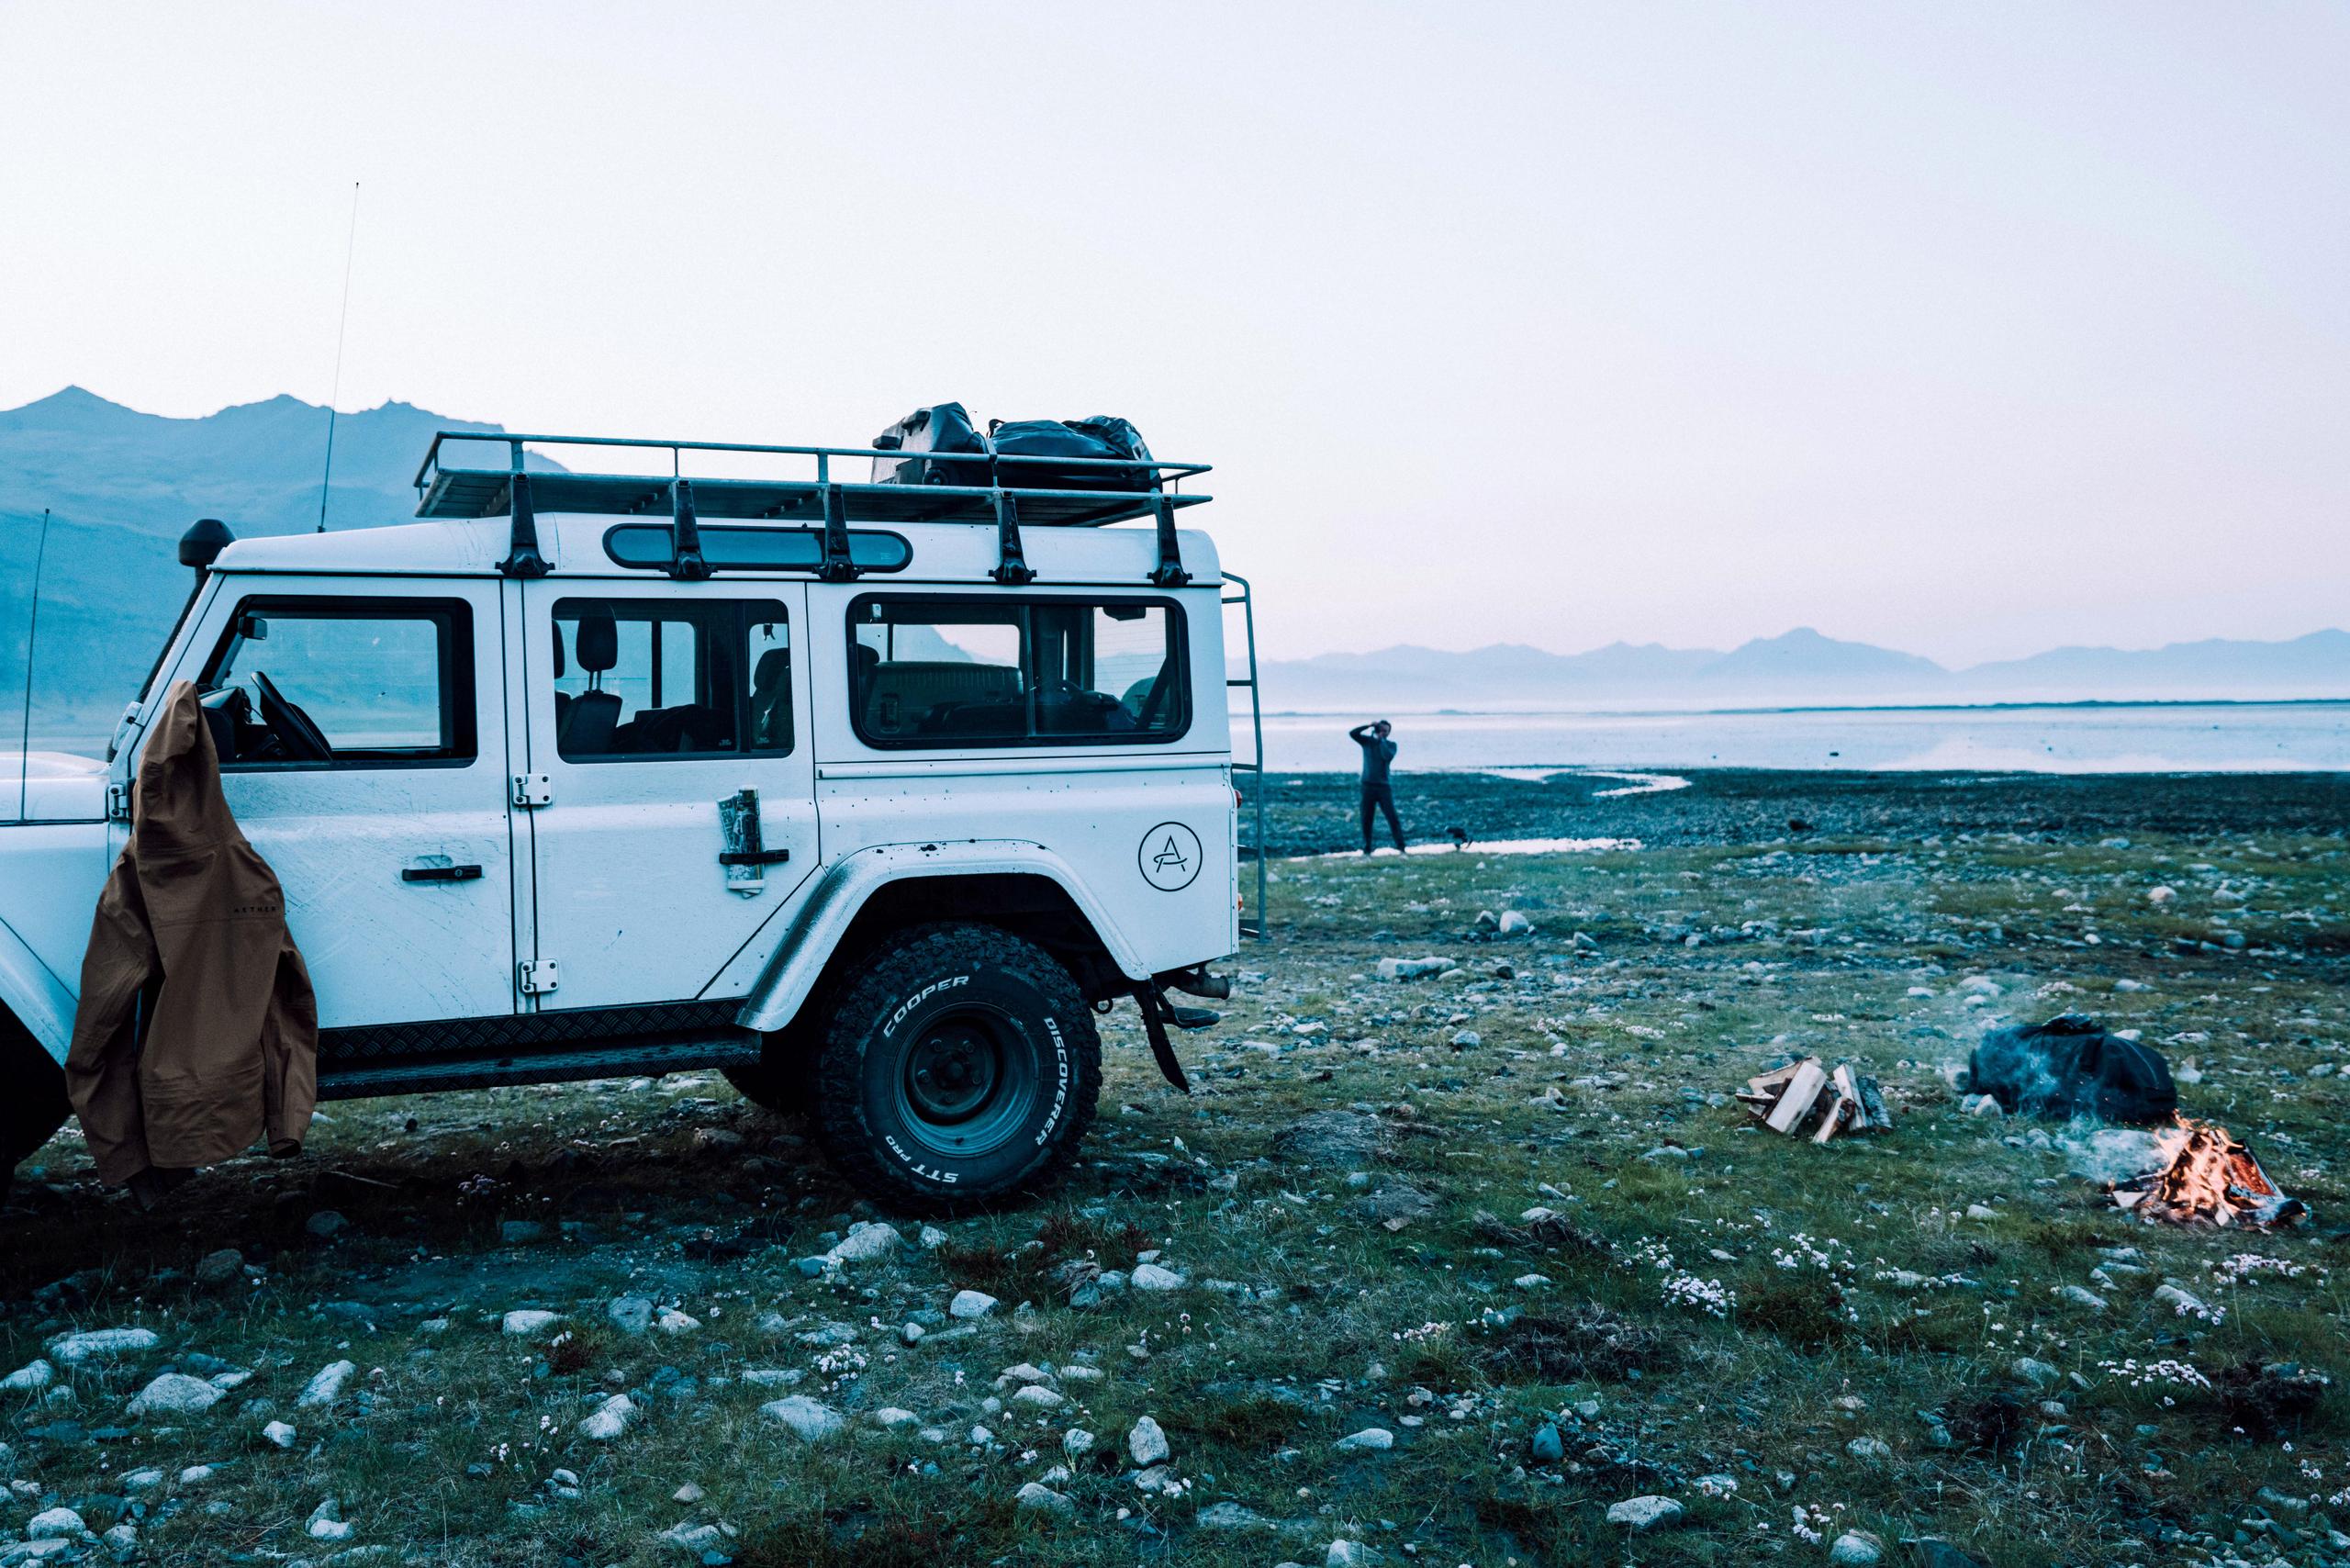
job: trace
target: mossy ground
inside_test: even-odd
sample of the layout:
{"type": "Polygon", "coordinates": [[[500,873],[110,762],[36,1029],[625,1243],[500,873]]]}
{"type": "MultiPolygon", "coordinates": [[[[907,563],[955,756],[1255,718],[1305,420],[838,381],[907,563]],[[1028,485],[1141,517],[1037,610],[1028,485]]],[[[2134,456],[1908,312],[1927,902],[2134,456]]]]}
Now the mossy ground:
{"type": "Polygon", "coordinates": [[[2340,1060],[2350,1037],[2350,851],[2339,831],[2225,822],[2113,844],[2064,831],[1948,833],[1925,811],[1894,831],[1580,855],[1279,862],[1270,935],[1233,961],[1247,977],[1220,1029],[1180,1042],[1199,1087],[1187,1101],[1159,1083],[1125,1007],[1109,1022],[1108,1086],[1084,1162],[1065,1187],[1028,1205],[949,1222],[947,1244],[814,1281],[792,1265],[867,1210],[814,1158],[797,1126],[752,1110],[713,1076],[334,1105],[302,1159],[214,1170],[151,1215],[99,1193],[75,1139],[61,1136],[0,1225],[0,1372],[66,1328],[143,1322],[162,1336],[155,1352],[71,1374],[71,1403],[7,1394],[0,1419],[20,1487],[10,1527],[42,1502],[117,1496],[123,1473],[214,1463],[213,1478],[144,1493],[143,1548],[159,1563],[269,1561],[315,1551],[303,1522],[330,1495],[368,1542],[434,1563],[689,1562],[655,1534],[683,1521],[725,1521],[738,1563],[1313,1562],[1340,1535],[1428,1563],[1818,1561],[1805,1531],[1943,1536],[1998,1565],[2188,1560],[2188,1535],[2273,1517],[2308,1559],[2350,1515],[2350,1395],[2338,1387],[2287,1429],[2254,1432],[2219,1390],[2109,1364],[2176,1362],[2210,1380],[2247,1361],[2348,1373],[2338,1265],[2350,1183],[2340,1060]],[[1964,1116],[1946,1077],[1987,1020],[2087,1010],[2201,1070],[2183,1101],[2249,1139],[2315,1221],[2275,1237],[2136,1224],[2024,1125],[1964,1116]],[[1892,1135],[1817,1147],[1757,1132],[1728,1092],[1789,1051],[1851,1058],[1883,1080],[1901,1121],[1892,1135]],[[120,1414],[129,1394],[190,1351],[254,1371],[220,1406],[166,1428],[120,1414]],[[759,1417],[750,1368],[790,1369],[852,1417],[845,1436],[811,1448],[759,1417]],[[1154,1247],[1191,1286],[1072,1311],[1049,1274],[1072,1257],[1123,1270],[1154,1247]],[[1015,1362],[1101,1368],[1042,1417],[983,1411],[998,1372],[1015,1362]],[[1117,1455],[1075,1464],[1069,1519],[1018,1513],[1013,1494],[1057,1462],[1072,1425],[1117,1455]],[[1125,1476],[1124,1434],[1145,1413],[1166,1428],[1185,1492],[1146,1495],[1125,1476]],[[1004,1298],[970,1338],[904,1346],[898,1326],[969,1286],[1004,1298]],[[1376,1126],[1377,1154],[1302,1163],[1302,1119],[1335,1110],[1376,1126]],[[602,1314],[620,1293],[648,1294],[701,1319],[696,1333],[626,1338],[602,1314]],[[1649,1492],[1689,1506],[1679,1527],[1629,1540],[1603,1519],[1608,1503],[1649,1492]],[[642,1389],[647,1414],[608,1445],[573,1430],[600,1397],[642,1389]],[[359,1372],[332,1412],[290,1408],[312,1372],[346,1356],[359,1372]],[[559,1310],[569,1339],[501,1335],[498,1315],[526,1305],[559,1310]],[[1462,977],[1382,983],[1380,958],[1449,957],[1462,977]],[[259,1273],[199,1289],[192,1265],[233,1245],[259,1273]],[[1476,913],[1526,912],[1531,937],[1471,941],[1476,913]],[[948,1430],[943,1445],[869,1422],[893,1405],[948,1430]],[[1212,1529],[1201,1516],[1224,1501],[1294,1529],[1212,1529]],[[288,1452],[263,1445],[258,1398],[301,1429],[288,1452]],[[1338,1453],[1333,1440],[1370,1425],[1396,1434],[1387,1452],[1338,1453]],[[853,1354],[798,1342],[825,1321],[855,1327],[853,1354]],[[1562,1417],[1564,1460],[1538,1464],[1529,1438],[1562,1417]],[[2154,1294],[2169,1278],[2212,1309],[2186,1316],[2154,1294]],[[577,1472],[583,1495],[557,1501],[543,1483],[558,1466],[577,1472]],[[304,1227],[323,1208],[351,1222],[329,1241],[304,1227]],[[2089,1276],[2125,1246],[2146,1271],[2089,1276]],[[2054,1386],[2025,1386],[2022,1357],[2056,1368],[2054,1386]],[[500,1241],[514,1219],[543,1221],[543,1240],[500,1241]],[[2106,1298],[2100,1312],[2055,1294],[2078,1284],[2106,1298]]]}

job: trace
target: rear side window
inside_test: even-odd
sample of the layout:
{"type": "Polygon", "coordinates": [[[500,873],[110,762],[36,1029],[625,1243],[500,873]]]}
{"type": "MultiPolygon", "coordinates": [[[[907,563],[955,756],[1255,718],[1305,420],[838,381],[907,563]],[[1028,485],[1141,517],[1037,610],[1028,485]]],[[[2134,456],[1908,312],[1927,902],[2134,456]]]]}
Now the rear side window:
{"type": "Polygon", "coordinates": [[[849,611],[851,711],[858,734],[870,746],[896,748],[1160,743],[1179,738],[1188,728],[1191,706],[1181,610],[1169,599],[870,595],[854,599],[849,611]]]}
{"type": "Polygon", "coordinates": [[[471,614],[463,600],[253,597],[241,601],[201,681],[202,700],[223,767],[240,769],[297,767],[464,763],[476,756],[471,614]]]}
{"type": "Polygon", "coordinates": [[[787,754],[794,747],[789,629],[784,605],[773,599],[563,599],[553,612],[555,725],[558,754],[566,761],[588,762],[787,754]]]}

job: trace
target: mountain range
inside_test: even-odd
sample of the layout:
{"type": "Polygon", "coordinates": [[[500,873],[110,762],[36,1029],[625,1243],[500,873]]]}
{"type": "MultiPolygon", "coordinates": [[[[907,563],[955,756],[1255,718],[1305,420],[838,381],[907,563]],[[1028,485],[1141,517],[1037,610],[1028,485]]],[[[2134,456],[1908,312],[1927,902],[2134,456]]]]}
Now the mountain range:
{"type": "MultiPolygon", "coordinates": [[[[33,562],[43,508],[51,513],[42,576],[32,728],[82,745],[139,683],[188,589],[172,543],[196,516],[220,516],[241,535],[294,532],[318,526],[327,409],[285,396],[190,420],[144,414],[73,386],[0,416],[0,709],[10,711],[23,688],[33,562]]],[[[1574,655],[1503,644],[1461,653],[1408,646],[1272,663],[1261,671],[1267,704],[1277,711],[1344,711],[1772,704],[2350,697],[2350,632],[2322,631],[2284,642],[2201,641],[2142,651],[2068,646],[2025,658],[1951,670],[1920,656],[1799,629],[1723,651],[1620,643],[1574,655]]],[[[412,474],[435,430],[500,431],[397,402],[337,417],[329,528],[402,521],[413,513],[412,474]]]]}
{"type": "Polygon", "coordinates": [[[2350,697],[2350,632],[2324,630],[2280,642],[2210,639],[2142,650],[2069,646],[2026,657],[1952,669],[1921,656],[1798,629],[1722,651],[1617,643],[1581,654],[1562,655],[1513,644],[1452,653],[1405,644],[1367,654],[1334,654],[1269,664],[1260,672],[1266,701],[1275,711],[1329,711],[1713,707],[1728,704],[1854,704],[2309,699],[2350,697]]]}

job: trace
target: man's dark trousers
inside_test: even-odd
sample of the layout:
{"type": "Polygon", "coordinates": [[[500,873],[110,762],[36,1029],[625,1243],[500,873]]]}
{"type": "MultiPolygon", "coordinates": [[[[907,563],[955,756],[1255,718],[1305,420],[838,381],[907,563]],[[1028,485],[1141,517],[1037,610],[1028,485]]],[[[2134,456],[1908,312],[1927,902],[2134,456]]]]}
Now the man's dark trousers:
{"type": "Polygon", "coordinates": [[[1360,822],[1364,853],[1371,850],[1374,812],[1382,813],[1396,848],[1400,853],[1405,849],[1405,841],[1394,804],[1392,784],[1383,780],[1375,783],[1366,782],[1361,788],[1360,822]]]}

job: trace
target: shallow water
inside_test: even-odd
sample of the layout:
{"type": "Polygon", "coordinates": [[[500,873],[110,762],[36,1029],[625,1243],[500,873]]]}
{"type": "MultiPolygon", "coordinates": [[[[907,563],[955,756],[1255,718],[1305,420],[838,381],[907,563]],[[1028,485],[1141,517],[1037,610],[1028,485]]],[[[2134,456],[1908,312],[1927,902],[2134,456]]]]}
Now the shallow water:
{"type": "MultiPolygon", "coordinates": [[[[1544,771],[1723,767],[1750,768],[2097,773],[2350,770],[2350,701],[2316,702],[1785,710],[1714,712],[1449,713],[1401,716],[1395,720],[1399,770],[1510,770],[1539,778],[1544,771]]],[[[1344,733],[1357,719],[1318,715],[1269,715],[1264,722],[1268,767],[1287,772],[1352,771],[1360,755],[1344,733]]]]}

